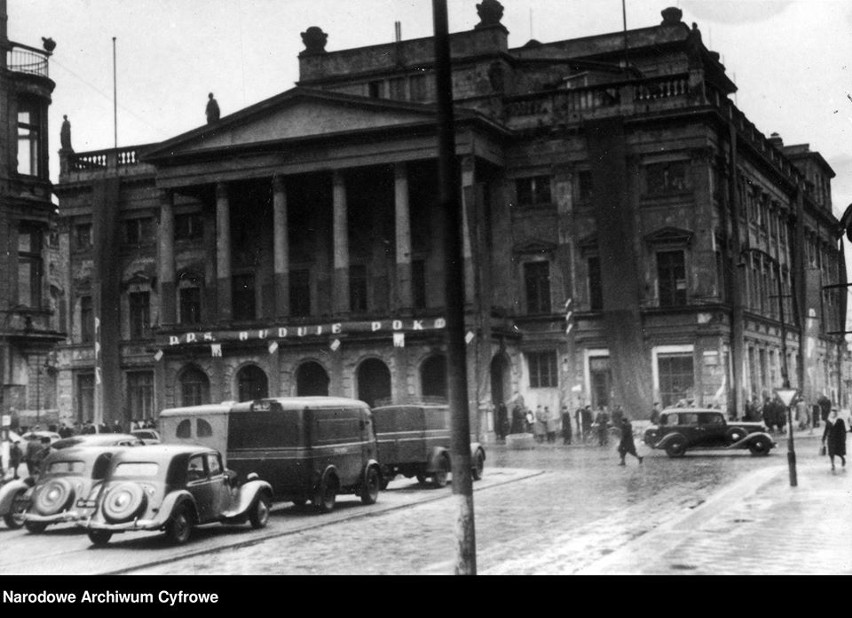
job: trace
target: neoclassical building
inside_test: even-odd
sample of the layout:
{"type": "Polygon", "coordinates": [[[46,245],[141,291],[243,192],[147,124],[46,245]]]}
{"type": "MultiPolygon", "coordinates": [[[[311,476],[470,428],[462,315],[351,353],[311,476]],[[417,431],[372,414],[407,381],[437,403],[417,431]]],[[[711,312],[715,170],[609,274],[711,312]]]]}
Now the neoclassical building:
{"type": "Polygon", "coordinates": [[[53,350],[56,343],[64,339],[61,296],[63,292],[55,209],[49,173],[48,111],[55,84],[49,77],[49,59],[55,43],[45,38],[41,49],[8,40],[7,31],[7,0],[0,0],[0,124],[3,134],[0,144],[0,414],[7,415],[14,409],[17,422],[23,425],[56,423],[58,414],[56,399],[57,358],[53,350]]]}
{"type": "MultiPolygon", "coordinates": [[[[655,399],[669,405],[686,396],[742,414],[744,400],[781,386],[783,367],[808,396],[823,391],[837,398],[841,380],[842,336],[846,293],[821,287],[846,280],[829,185],[834,173],[818,153],[763,135],[729,98],[736,89],[715,52],[707,49],[696,26],[683,24],[680,9],[666,9],[658,26],[511,48],[498,1],[484,0],[474,28],[451,35],[458,163],[461,170],[469,390],[473,430],[485,438],[493,429],[493,405],[522,397],[527,406],[623,405],[636,418],[647,416],[655,399]]],[[[441,214],[436,205],[437,151],[433,40],[424,38],[338,51],[326,50],[328,34],[313,26],[305,30],[296,87],[162,143],[64,155],[57,192],[68,254],[67,344],[61,347],[60,408],[70,417],[136,418],[155,415],[164,407],[274,395],[332,394],[360,398],[372,404],[446,397],[441,214]]]]}

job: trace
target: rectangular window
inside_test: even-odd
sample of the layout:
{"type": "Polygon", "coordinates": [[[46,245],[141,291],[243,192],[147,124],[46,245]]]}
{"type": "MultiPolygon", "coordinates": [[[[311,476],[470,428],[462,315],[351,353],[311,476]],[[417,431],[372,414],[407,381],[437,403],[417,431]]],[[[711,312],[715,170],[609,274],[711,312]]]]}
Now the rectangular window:
{"type": "Polygon", "coordinates": [[[685,161],[670,162],[653,164],[646,166],[646,185],[648,194],[653,195],[682,192],[688,190],[687,166],[685,161]]]}
{"type": "Polygon", "coordinates": [[[589,370],[592,404],[593,409],[597,409],[600,406],[610,406],[610,396],[612,389],[612,377],[609,356],[605,357],[589,357],[589,370]]]}
{"type": "Polygon", "coordinates": [[[520,178],[516,180],[516,188],[518,204],[523,207],[542,207],[552,205],[551,197],[550,176],[536,176],[534,177],[520,178]]]}
{"type": "Polygon", "coordinates": [[[660,395],[662,406],[666,407],[674,405],[679,401],[691,395],[694,388],[693,353],[685,353],[660,354],[657,358],[660,395]]]}
{"type": "Polygon", "coordinates": [[[416,260],[411,263],[412,293],[412,300],[415,309],[425,309],[427,304],[425,260],[416,260]]]}
{"type": "Polygon", "coordinates": [[[154,221],[152,217],[132,219],[124,221],[124,240],[126,244],[133,245],[138,245],[150,243],[154,242],[154,221]]]}
{"type": "Polygon", "coordinates": [[[232,301],[233,319],[236,321],[250,321],[256,319],[255,274],[239,274],[232,277],[232,301]]]}
{"type": "Polygon", "coordinates": [[[180,214],[175,216],[175,221],[174,238],[177,240],[184,240],[201,238],[203,235],[203,218],[201,213],[188,213],[186,214],[180,214]]]}
{"type": "Polygon", "coordinates": [[[685,257],[683,251],[665,251],[656,253],[657,261],[657,267],[659,298],[659,305],[663,307],[680,306],[686,305],[686,290],[685,257]]]}
{"type": "Polygon", "coordinates": [[[93,300],[91,296],[84,296],[80,298],[80,343],[89,343],[94,341],[94,321],[93,300]]]}
{"type": "Polygon", "coordinates": [[[394,78],[389,80],[390,98],[396,100],[406,100],[406,78],[394,78]]]}
{"type": "Polygon", "coordinates": [[[350,303],[350,310],[355,313],[362,313],[367,311],[368,305],[367,298],[368,294],[367,275],[367,270],[365,265],[350,265],[349,273],[350,303]]]}
{"type": "Polygon", "coordinates": [[[34,229],[20,228],[18,236],[18,304],[37,309],[41,304],[42,260],[41,251],[42,239],[40,231],[34,229]]]}
{"type": "Polygon", "coordinates": [[[578,172],[578,197],[579,201],[587,201],[591,199],[593,187],[592,186],[592,173],[588,170],[583,170],[578,172]]]}
{"type": "Polygon", "coordinates": [[[427,75],[415,75],[410,78],[410,97],[413,102],[425,102],[428,98],[428,86],[427,75]]]}
{"type": "Polygon", "coordinates": [[[550,290],[550,276],[549,272],[550,266],[549,262],[540,261],[542,262],[531,262],[524,264],[524,278],[526,289],[527,313],[532,314],[550,313],[551,309],[550,290]]]}
{"type": "Polygon", "coordinates": [[[76,396],[76,415],[78,420],[82,422],[94,419],[94,403],[95,381],[94,373],[82,373],[77,375],[76,384],[77,389],[76,396]]]}
{"type": "Polygon", "coordinates": [[[557,363],[557,355],[555,351],[545,351],[543,352],[537,352],[527,353],[530,377],[530,388],[546,388],[558,386],[557,363]]]}
{"type": "Polygon", "coordinates": [[[596,256],[592,256],[587,260],[588,268],[588,278],[589,294],[590,310],[595,311],[599,311],[603,310],[603,300],[600,258],[596,256]]]}
{"type": "Polygon", "coordinates": [[[35,103],[19,101],[19,108],[17,117],[18,139],[17,170],[19,174],[33,176],[41,176],[40,161],[40,133],[41,115],[39,106],[35,103]]]}
{"type": "Polygon", "coordinates": [[[372,98],[381,98],[383,94],[383,81],[372,81],[368,83],[368,96],[372,98]]]}
{"type": "Polygon", "coordinates": [[[75,226],[74,231],[74,246],[76,250],[81,251],[91,249],[93,244],[92,239],[92,224],[88,223],[86,224],[80,224],[75,226]]]}
{"type": "Polygon", "coordinates": [[[197,324],[201,322],[201,290],[197,287],[189,287],[179,289],[180,317],[180,324],[197,324]]]}
{"type": "Polygon", "coordinates": [[[310,271],[306,269],[290,271],[290,312],[293,317],[306,317],[311,315],[310,271]]]}
{"type": "Polygon", "coordinates": [[[152,418],[154,415],[154,377],[152,371],[133,371],[127,373],[127,403],[129,418],[141,419],[144,418],[152,418]]]}
{"type": "Polygon", "coordinates": [[[150,337],[150,292],[132,292],[128,294],[129,307],[130,333],[130,339],[142,339],[150,337]]]}

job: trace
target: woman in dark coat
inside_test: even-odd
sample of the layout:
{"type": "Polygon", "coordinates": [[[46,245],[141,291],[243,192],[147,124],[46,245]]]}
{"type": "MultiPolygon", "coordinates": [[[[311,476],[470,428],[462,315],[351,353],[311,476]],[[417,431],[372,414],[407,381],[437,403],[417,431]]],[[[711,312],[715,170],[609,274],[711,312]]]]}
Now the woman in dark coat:
{"type": "Polygon", "coordinates": [[[628,453],[637,458],[641,465],[643,458],[637,454],[634,441],[632,424],[626,416],[622,416],[621,423],[621,437],[618,448],[618,452],[621,459],[619,465],[625,465],[625,458],[628,453]]]}
{"type": "Polygon", "coordinates": [[[827,446],[827,453],[830,458],[832,471],[835,471],[834,456],[840,456],[842,467],[845,467],[846,443],[846,427],[843,419],[839,418],[836,409],[832,409],[828,416],[824,433],[822,439],[823,444],[827,446]]]}

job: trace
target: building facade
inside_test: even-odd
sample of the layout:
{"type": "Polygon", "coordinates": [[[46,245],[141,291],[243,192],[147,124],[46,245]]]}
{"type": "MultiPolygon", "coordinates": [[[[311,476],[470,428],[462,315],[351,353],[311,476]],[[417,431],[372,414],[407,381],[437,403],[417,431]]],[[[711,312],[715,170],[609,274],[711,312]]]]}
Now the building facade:
{"type": "Polygon", "coordinates": [[[0,411],[5,415],[14,410],[14,424],[56,423],[58,418],[56,395],[57,361],[53,347],[65,337],[61,332],[62,278],[60,271],[56,208],[52,201],[52,188],[49,178],[48,110],[55,83],[48,77],[49,57],[54,46],[52,39],[44,39],[44,50],[8,40],[6,0],[0,0],[0,124],[4,136],[0,141],[0,299],[0,411]]]}
{"type": "MultiPolygon", "coordinates": [[[[718,58],[672,7],[658,26],[544,44],[534,40],[511,49],[498,1],[477,4],[480,21],[473,29],[451,35],[457,150],[462,189],[469,393],[472,430],[484,437],[494,430],[494,405],[522,399],[527,407],[623,406],[635,418],[647,417],[655,400],[667,405],[685,398],[742,414],[745,400],[782,386],[784,373],[808,395],[840,389],[842,339],[845,293],[821,288],[846,279],[830,197],[831,168],[806,146],[784,146],[779,137],[765,137],[729,100],[736,88],[718,58]]],[[[59,406],[69,418],[131,419],[154,416],[163,407],[273,395],[331,394],[360,398],[371,404],[446,398],[441,213],[436,206],[437,151],[433,40],[425,38],[339,51],[326,51],[327,34],[315,26],[304,31],[299,82],[284,93],[159,144],[63,155],[58,193],[68,262],[64,311],[71,340],[60,349],[59,406]]]]}

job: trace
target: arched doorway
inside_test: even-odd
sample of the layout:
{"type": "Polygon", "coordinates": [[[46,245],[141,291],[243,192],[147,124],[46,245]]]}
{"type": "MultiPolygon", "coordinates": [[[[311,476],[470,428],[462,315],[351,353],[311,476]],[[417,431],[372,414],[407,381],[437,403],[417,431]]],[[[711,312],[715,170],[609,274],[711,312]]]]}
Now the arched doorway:
{"type": "Polygon", "coordinates": [[[328,396],[330,379],[325,369],[318,363],[314,361],[308,361],[301,364],[296,371],[296,396],[328,396]]]}
{"type": "Polygon", "coordinates": [[[194,366],[189,366],[181,373],[179,378],[181,399],[179,403],[183,406],[195,406],[210,403],[210,384],[209,379],[205,373],[199,368],[194,366]]]}
{"type": "Polygon", "coordinates": [[[429,357],[422,363],[420,371],[421,383],[421,392],[424,399],[441,399],[446,400],[448,396],[446,358],[444,355],[435,355],[429,357]]]}
{"type": "Polygon", "coordinates": [[[358,398],[372,407],[380,403],[390,403],[391,393],[391,377],[389,369],[385,363],[377,359],[366,359],[359,367],[357,372],[358,392],[358,398]]]}
{"type": "Polygon", "coordinates": [[[238,392],[239,401],[249,401],[261,398],[268,397],[268,380],[264,371],[255,365],[248,365],[240,369],[237,374],[238,392]]]}
{"type": "Polygon", "coordinates": [[[510,363],[505,354],[498,354],[492,359],[490,371],[491,377],[491,398],[495,406],[500,403],[506,403],[511,396],[510,387],[510,363]]]}

